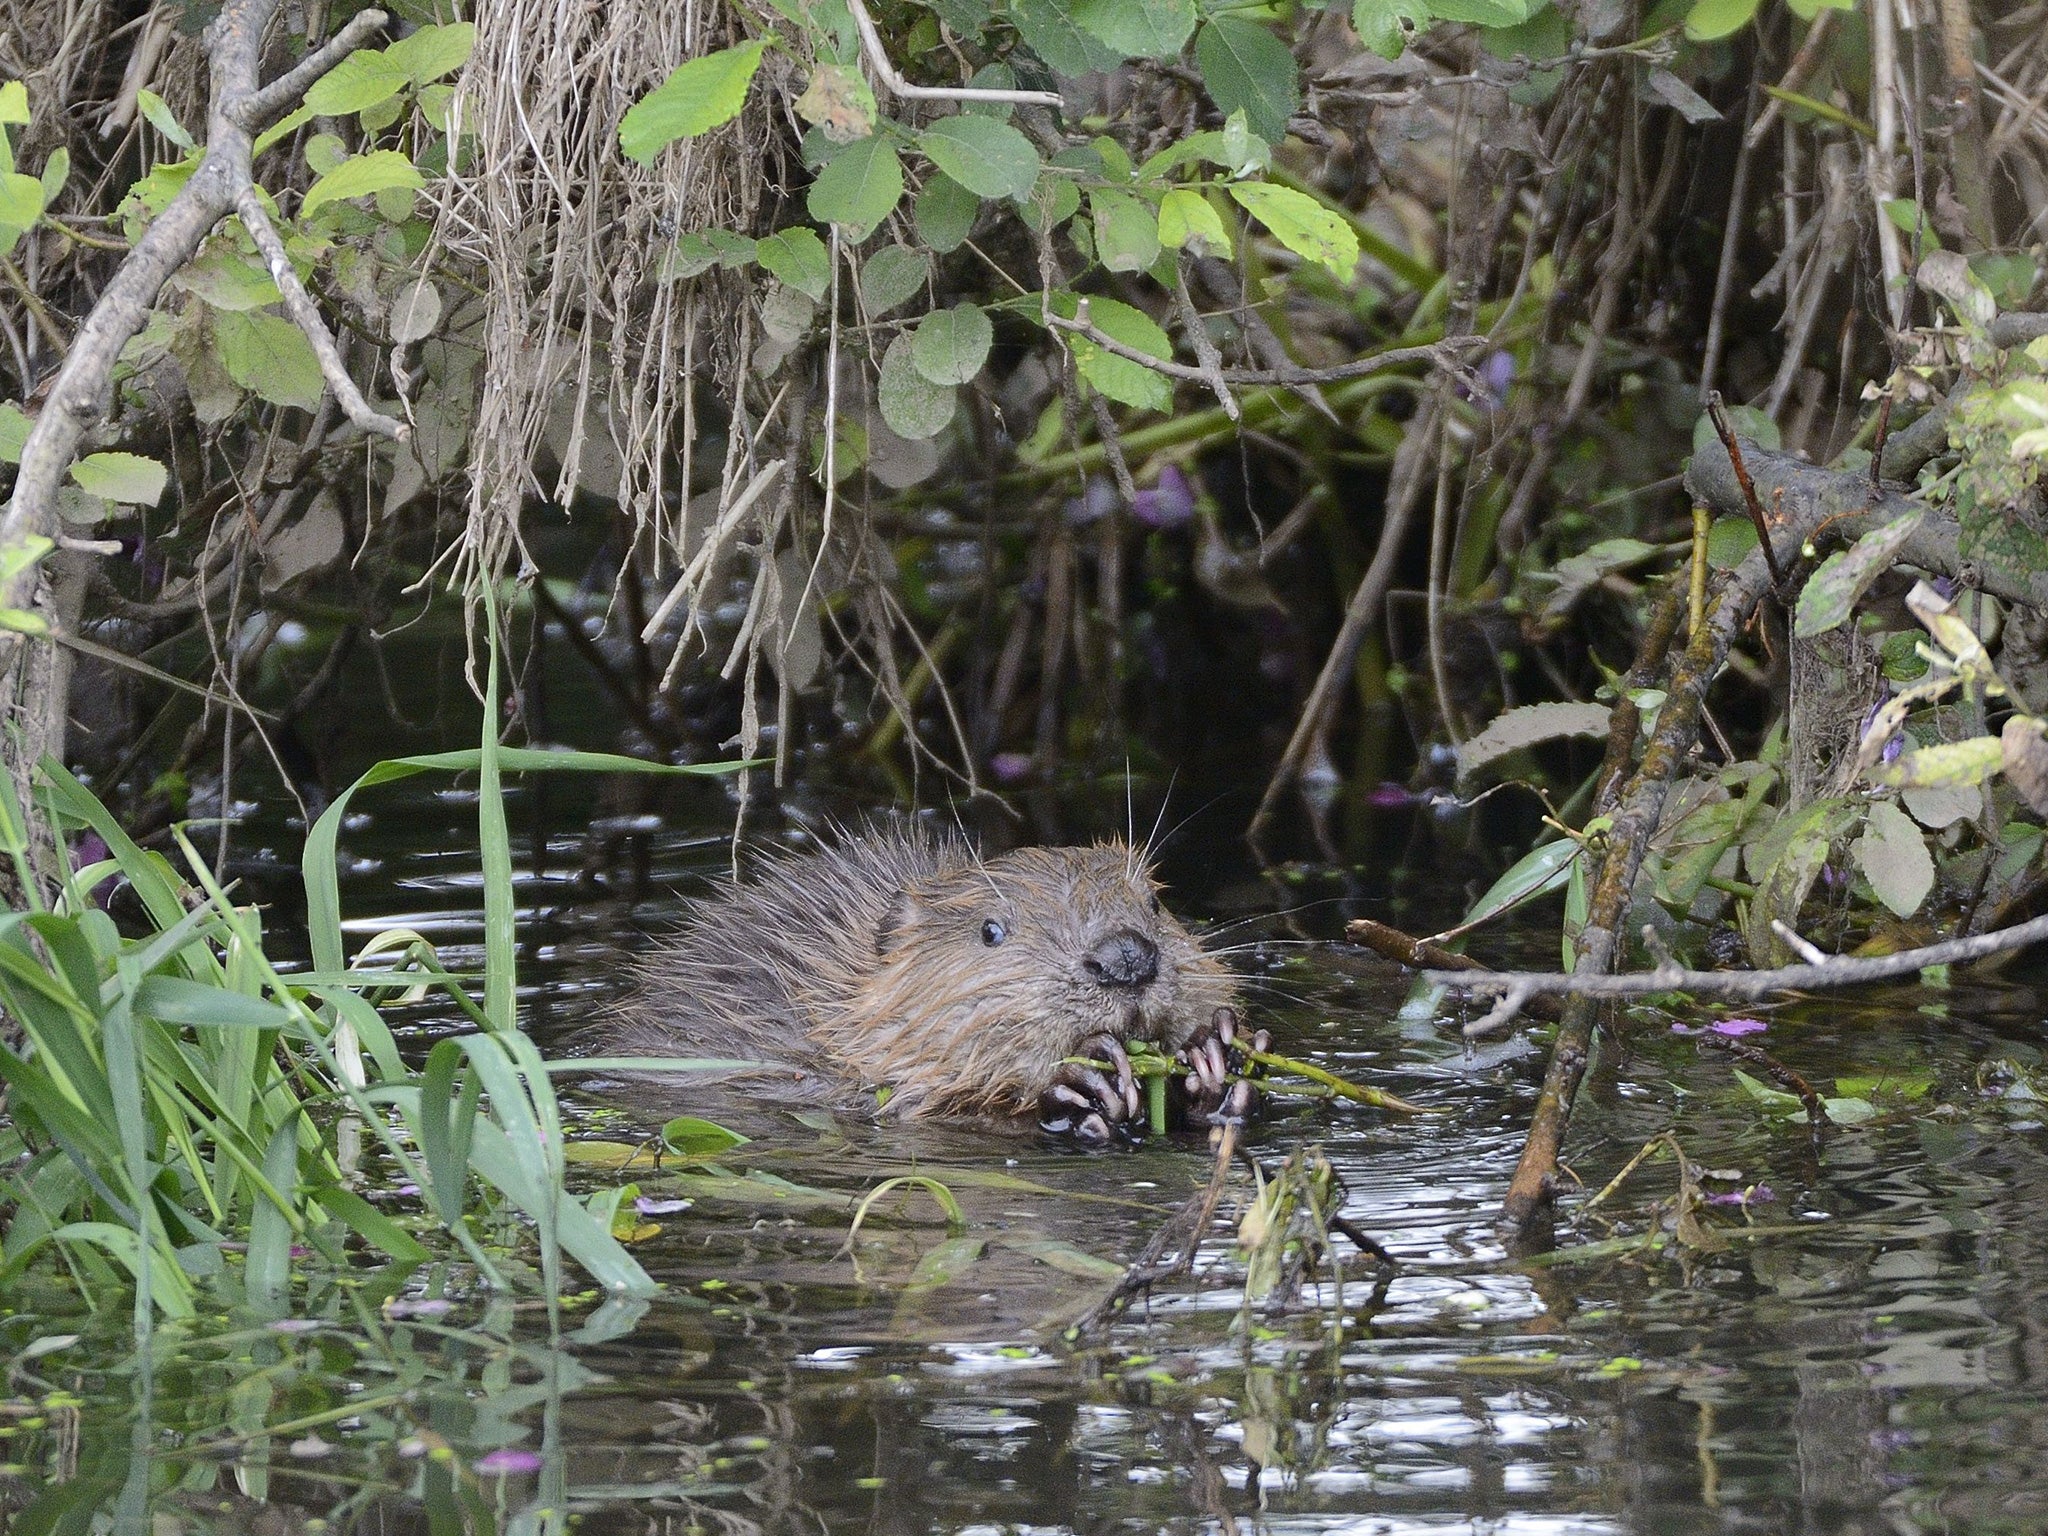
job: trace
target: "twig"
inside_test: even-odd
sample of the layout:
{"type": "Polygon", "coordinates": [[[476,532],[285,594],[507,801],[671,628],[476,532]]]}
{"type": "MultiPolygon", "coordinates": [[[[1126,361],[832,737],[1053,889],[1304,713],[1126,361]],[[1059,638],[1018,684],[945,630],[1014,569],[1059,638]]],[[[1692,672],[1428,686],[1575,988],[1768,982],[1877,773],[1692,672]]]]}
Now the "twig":
{"type": "MultiPolygon", "coordinates": [[[[1491,968],[1474,959],[1426,939],[1420,939],[1370,919],[1354,919],[1346,924],[1346,937],[1409,969],[1456,970],[1491,975],[1491,968]]],[[[1532,998],[1528,1012],[1547,1019],[1556,1019],[1559,1010],[1554,998],[1532,998]]]]}
{"type": "Polygon", "coordinates": [[[1773,547],[1769,522],[1743,458],[1739,442],[1726,416],[1717,390],[1708,395],[1707,408],[1711,423],[1729,457],[1737,481],[1742,491],[1744,507],[1757,533],[1773,587],[1782,589],[1785,581],[1773,547]]]}
{"type": "Polygon", "coordinates": [[[1418,504],[1429,454],[1437,447],[1444,416],[1434,395],[1427,396],[1396,452],[1384,506],[1382,526],[1372,560],[1353,593],[1343,619],[1245,836],[1256,850],[1285,790],[1295,781],[1351,677],[1351,666],[1368,630],[1378,622],[1411,519],[1418,504]]]}
{"type": "Polygon", "coordinates": [[[1383,1090],[1355,1084],[1312,1063],[1274,1053],[1257,1050],[1241,1043],[1236,1047],[1248,1062],[1276,1071],[1305,1078],[1327,1089],[1338,1097],[1395,1112],[1414,1114],[1435,1113],[1426,1107],[1413,1104],[1383,1090]]]}
{"type": "Polygon", "coordinates": [[[298,100],[312,84],[334,67],[370,35],[383,27],[387,19],[383,12],[373,9],[358,13],[331,38],[270,83],[229,105],[237,124],[253,135],[278,113],[298,100]]]}
{"type": "Polygon", "coordinates": [[[1804,1077],[1757,1046],[1716,1035],[1706,1035],[1700,1042],[1703,1046],[1723,1052],[1758,1067],[1782,1088],[1798,1097],[1805,1109],[1812,1130],[1818,1135],[1830,1122],[1822,1098],[1804,1077]]]}
{"type": "Polygon", "coordinates": [[[313,300],[299,279],[282,240],[270,221],[254,182],[245,182],[236,196],[235,209],[265,261],[288,314],[308,340],[327,383],[349,420],[363,430],[401,442],[411,435],[405,422],[376,411],[366,400],[348,372],[336,342],[313,300]]]}
{"type": "Polygon", "coordinates": [[[1912,974],[1931,967],[1962,964],[2048,940],[2048,915],[2002,929],[1875,957],[1828,956],[1794,965],[1755,971],[1702,971],[1671,965],[1635,973],[1596,975],[1537,972],[1504,972],[1432,969],[1423,973],[1431,983],[1476,994],[1577,995],[1605,998],[1679,992],[1753,1001],[1790,992],[1868,984],[1912,974]]]}
{"type": "Polygon", "coordinates": [[[1165,1222],[1111,1291],[1073,1325],[1069,1336],[1078,1338],[1123,1310],[1129,1298],[1190,1270],[1204,1238],[1208,1233],[1223,1192],[1236,1151],[1238,1126],[1228,1123],[1220,1126],[1211,1178],[1205,1188],[1165,1222]],[[1170,1261],[1162,1261],[1167,1248],[1178,1243],[1181,1251],[1170,1261]]]}
{"type": "Polygon", "coordinates": [[[1145,366],[1167,377],[1213,386],[1216,381],[1234,385],[1294,387],[1330,383],[1372,375],[1400,366],[1424,361],[1462,375],[1461,353],[1485,342],[1484,337],[1465,335],[1417,346],[1389,349],[1348,363],[1322,368],[1291,367],[1256,370],[1192,366],[1157,357],[1109,337],[1088,319],[1085,297],[1077,318],[1070,320],[1049,311],[1043,318],[1050,328],[1077,334],[1110,354],[1145,366]]]}
{"type": "Polygon", "coordinates": [[[910,83],[898,72],[889,58],[872,19],[862,0],[846,0],[855,23],[870,67],[892,93],[901,98],[963,102],[994,102],[1064,108],[1063,98],[1056,93],[1025,90],[960,87],[948,88],[920,86],[910,83]]]}
{"type": "Polygon", "coordinates": [[[1220,406],[1233,423],[1242,421],[1242,411],[1222,375],[1223,366],[1220,353],[1189,293],[1187,281],[1188,260],[1184,253],[1177,266],[1173,295],[1175,306],[1190,345],[1195,353],[1206,383],[1220,406]]]}
{"type": "Polygon", "coordinates": [[[1887,380],[1875,430],[1869,468],[1869,481],[1873,495],[1881,495],[1883,491],[1882,470],[1885,449],[1889,439],[1890,424],[1895,398],[1891,380],[1887,380]]]}
{"type": "MultiPolygon", "coordinates": [[[[1787,93],[1798,92],[1821,57],[1823,47],[1833,26],[1834,16],[1832,9],[1822,9],[1813,19],[1797,52],[1778,83],[1777,91],[1787,93]]],[[[1776,123],[1782,110],[1783,95],[1773,94],[1745,133],[1745,148],[1754,148],[1776,123]]]]}

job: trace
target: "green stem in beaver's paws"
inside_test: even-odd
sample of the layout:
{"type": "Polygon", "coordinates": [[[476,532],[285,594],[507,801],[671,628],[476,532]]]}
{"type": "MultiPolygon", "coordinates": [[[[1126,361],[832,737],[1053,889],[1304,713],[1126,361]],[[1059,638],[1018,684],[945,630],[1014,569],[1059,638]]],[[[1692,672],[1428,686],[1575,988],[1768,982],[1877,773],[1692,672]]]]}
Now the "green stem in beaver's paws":
{"type": "Polygon", "coordinates": [[[1438,1111],[1411,1103],[1383,1090],[1354,1083],[1311,1063],[1238,1044],[1235,1048],[1249,1064],[1265,1069],[1257,1078],[1260,1088],[1267,1092],[1287,1092],[1285,1086],[1274,1083],[1268,1074],[1277,1072],[1308,1079],[1340,1097],[1390,1111],[1411,1114],[1430,1114],[1438,1111]]]}
{"type": "MultiPolygon", "coordinates": [[[[1168,1127],[1167,1090],[1168,1078],[1178,1069],[1174,1059],[1160,1052],[1150,1042],[1139,1040],[1126,1044],[1126,1054],[1130,1070],[1144,1087],[1147,1124],[1150,1134],[1164,1135],[1168,1127]]],[[[1115,1064],[1085,1056],[1065,1058],[1065,1064],[1090,1067],[1112,1078],[1117,1070],[1115,1064]]]]}

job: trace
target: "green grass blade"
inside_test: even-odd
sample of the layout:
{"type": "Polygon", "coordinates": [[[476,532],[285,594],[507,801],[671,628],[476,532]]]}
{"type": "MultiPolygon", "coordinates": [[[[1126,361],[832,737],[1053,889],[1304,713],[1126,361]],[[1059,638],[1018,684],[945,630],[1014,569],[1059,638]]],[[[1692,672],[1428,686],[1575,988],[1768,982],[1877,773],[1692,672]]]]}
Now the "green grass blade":
{"type": "MultiPolygon", "coordinates": [[[[284,1203],[270,1199],[258,1199],[250,1218],[245,1270],[245,1295],[252,1310],[264,1317],[282,1317],[289,1311],[292,1244],[295,1226],[284,1203]]],[[[267,1182],[277,1191],[295,1191],[298,1168],[297,1114],[290,1115],[275,1127],[263,1163],[267,1182]]]]}
{"type": "Polygon", "coordinates": [[[478,817],[484,900],[484,926],[486,966],[484,1011],[491,1028],[502,1031],[516,1030],[516,976],[517,964],[515,899],[509,833],[503,800],[499,734],[500,636],[495,588],[486,582],[483,589],[488,631],[485,704],[480,746],[478,817]]]}

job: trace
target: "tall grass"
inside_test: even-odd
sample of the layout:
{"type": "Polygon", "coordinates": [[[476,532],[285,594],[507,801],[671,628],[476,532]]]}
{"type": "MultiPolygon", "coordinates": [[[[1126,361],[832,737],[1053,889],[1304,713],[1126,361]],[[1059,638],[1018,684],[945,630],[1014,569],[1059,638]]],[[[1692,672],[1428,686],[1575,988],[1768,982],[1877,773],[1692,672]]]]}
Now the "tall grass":
{"type": "Polygon", "coordinates": [[[135,1331],[145,1337],[158,1317],[191,1316],[205,1288],[262,1316],[290,1309],[295,1252],[338,1266],[356,1243],[403,1264],[427,1260],[435,1251],[358,1194],[351,1138],[371,1135],[488,1284],[508,1282],[472,1229],[477,1218],[510,1206],[532,1220],[550,1312],[561,1290],[564,1253],[611,1292],[642,1296],[656,1287],[593,1209],[564,1190],[563,1128],[546,1061],[517,1027],[512,859],[500,787],[504,773],[541,770],[718,773],[732,765],[672,767],[603,754],[504,749],[496,741],[498,677],[495,609],[480,748],[381,761],[334,801],[309,831],[303,863],[314,970],[284,975],[266,955],[260,911],[234,902],[181,831],[172,833],[178,861],[138,846],[97,799],[58,763],[44,762],[37,806],[26,812],[0,776],[0,853],[13,861],[31,908],[0,915],[0,1003],[17,1032],[0,1036],[9,1123],[0,1126],[1,1193],[11,1208],[0,1243],[0,1286],[42,1261],[62,1266],[88,1301],[132,1289],[135,1331]],[[485,905],[485,982],[480,1005],[417,936],[382,935],[363,947],[381,964],[352,970],[344,947],[335,859],[342,820],[356,792],[431,770],[477,774],[485,905]],[[374,1001],[394,990],[393,951],[404,981],[441,987],[478,1025],[477,1033],[439,1041],[417,1069],[404,1060],[374,1001]],[[30,874],[28,814],[46,818],[60,845],[87,828],[104,840],[109,858],[69,873],[47,906],[30,874]],[[124,937],[92,895],[110,877],[131,887],[149,919],[141,937],[124,937]]]}

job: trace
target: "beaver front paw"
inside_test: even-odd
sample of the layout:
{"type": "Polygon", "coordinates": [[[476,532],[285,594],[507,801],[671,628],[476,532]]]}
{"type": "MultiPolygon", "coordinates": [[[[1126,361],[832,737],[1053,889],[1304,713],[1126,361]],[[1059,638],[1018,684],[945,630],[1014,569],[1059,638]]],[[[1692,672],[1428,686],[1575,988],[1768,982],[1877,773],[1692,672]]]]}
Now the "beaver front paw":
{"type": "MultiPolygon", "coordinates": [[[[1185,1117],[1190,1123],[1216,1125],[1244,1122],[1257,1098],[1254,1084],[1242,1075],[1247,1064],[1238,1045],[1239,1022],[1233,1009],[1217,1008],[1209,1025],[1203,1027],[1177,1054],[1176,1059],[1188,1069],[1183,1084],[1186,1096],[1185,1117]]],[[[1245,1043],[1254,1051],[1267,1051],[1270,1043],[1269,1032],[1262,1028],[1246,1037],[1245,1043]]]]}
{"type": "Polygon", "coordinates": [[[1100,1034],[1081,1044],[1072,1060],[1062,1063],[1039,1100],[1040,1125],[1048,1133],[1072,1136],[1090,1144],[1108,1143],[1116,1132],[1141,1126],[1139,1093],[1135,1074],[1122,1042],[1107,1034],[1100,1034]],[[1108,1073],[1094,1063],[1108,1063],[1108,1073]]]}

